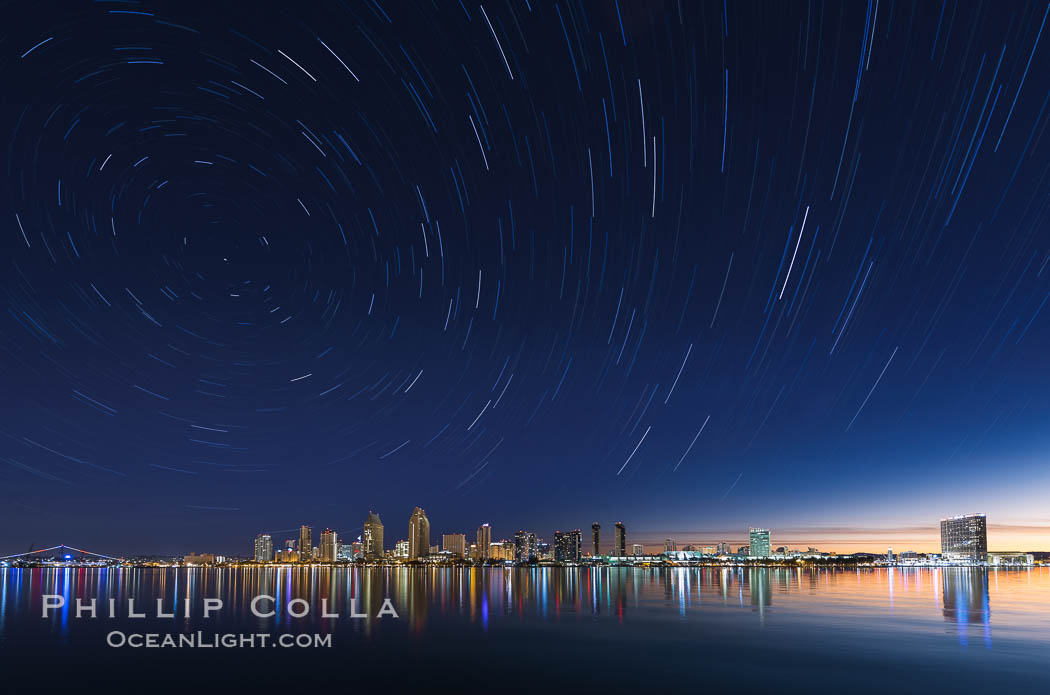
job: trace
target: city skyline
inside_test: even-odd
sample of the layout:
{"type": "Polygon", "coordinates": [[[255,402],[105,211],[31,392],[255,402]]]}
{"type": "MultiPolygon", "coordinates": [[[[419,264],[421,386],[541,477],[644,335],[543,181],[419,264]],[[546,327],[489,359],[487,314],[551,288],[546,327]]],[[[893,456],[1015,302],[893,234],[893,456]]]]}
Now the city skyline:
{"type": "Polygon", "coordinates": [[[9,134],[0,223],[0,360],[0,548],[66,540],[121,551],[238,545],[262,528],[332,527],[357,536],[359,510],[383,509],[403,520],[402,499],[425,500],[427,513],[470,538],[481,518],[497,527],[578,528],[603,518],[603,544],[621,517],[648,543],[718,541],[727,530],[757,525],[803,543],[846,548],[934,547],[937,533],[927,520],[977,509],[995,520],[989,535],[1005,548],[1046,548],[1050,391],[1044,352],[1050,336],[1050,234],[1046,223],[1046,7],[1022,2],[1010,13],[983,6],[943,16],[940,6],[774,5],[617,3],[579,7],[549,2],[486,9],[443,3],[354,10],[339,4],[261,4],[258,13],[182,4],[135,14],[92,3],[63,8],[61,25],[36,7],[9,14],[0,127],[9,134]]]}

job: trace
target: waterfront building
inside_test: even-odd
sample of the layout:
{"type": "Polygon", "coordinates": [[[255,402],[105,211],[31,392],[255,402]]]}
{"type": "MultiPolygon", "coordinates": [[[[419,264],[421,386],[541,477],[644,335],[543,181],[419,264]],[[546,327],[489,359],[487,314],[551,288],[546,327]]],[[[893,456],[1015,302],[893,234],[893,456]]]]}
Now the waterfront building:
{"type": "Polygon", "coordinates": [[[594,522],[592,525],[592,548],[591,553],[594,557],[601,555],[600,548],[600,532],[601,528],[599,522],[594,522]]]}
{"type": "Polygon", "coordinates": [[[384,554],[384,527],[378,514],[369,510],[363,529],[362,542],[364,555],[369,558],[382,558],[384,554]]]}
{"type": "Polygon", "coordinates": [[[513,541],[504,540],[491,543],[489,547],[489,558],[503,562],[514,561],[515,557],[515,544],[513,541]]]}
{"type": "Polygon", "coordinates": [[[717,554],[722,555],[728,555],[732,554],[731,548],[728,542],[723,541],[717,544],[717,554]]]}
{"type": "Polygon", "coordinates": [[[997,552],[987,552],[987,560],[989,565],[998,567],[1001,566],[1030,566],[1034,565],[1034,555],[1030,553],[1026,553],[1013,551],[1001,551],[997,552]]]}
{"type": "Polygon", "coordinates": [[[405,540],[400,540],[395,544],[394,557],[397,558],[407,559],[409,556],[409,541],[405,540]]]}
{"type": "Polygon", "coordinates": [[[641,544],[632,544],[632,550],[631,554],[634,556],[639,556],[644,555],[644,546],[641,544]]]}
{"type": "MultiPolygon", "coordinates": [[[[675,539],[670,538],[666,538],[664,544],[664,552],[672,552],[677,551],[677,544],[675,539]]],[[[692,548],[687,548],[690,550],[692,548]]]]}
{"type": "Polygon", "coordinates": [[[749,556],[765,558],[771,556],[770,547],[770,530],[753,527],[749,529],[749,556]]]}
{"type": "Polygon", "coordinates": [[[342,543],[338,544],[337,560],[344,561],[352,561],[355,557],[353,549],[354,544],[342,543]]]}
{"type": "Polygon", "coordinates": [[[299,548],[299,556],[301,561],[309,561],[311,557],[312,541],[312,528],[306,525],[302,525],[300,529],[298,550],[299,548]]]}
{"type": "Polygon", "coordinates": [[[456,558],[461,558],[465,557],[465,552],[466,539],[465,534],[443,534],[442,539],[442,548],[456,558]]]}
{"type": "Polygon", "coordinates": [[[515,534],[514,545],[514,560],[518,562],[525,563],[538,559],[537,538],[535,533],[520,530],[515,534]]]}
{"type": "Polygon", "coordinates": [[[254,561],[257,563],[266,563],[272,561],[274,555],[272,539],[270,535],[261,533],[256,536],[254,543],[254,561]]]}
{"type": "Polygon", "coordinates": [[[430,551],[430,524],[424,510],[417,506],[414,509],[410,518],[409,527],[409,559],[417,559],[425,557],[430,551]]]}
{"type": "Polygon", "coordinates": [[[325,562],[335,562],[338,552],[338,536],[336,532],[330,529],[326,528],[321,535],[319,550],[320,559],[325,562]]]}
{"type": "Polygon", "coordinates": [[[569,531],[555,531],[554,554],[554,560],[560,562],[579,562],[582,550],[582,535],[580,529],[569,531]]]}
{"type": "Polygon", "coordinates": [[[215,554],[205,553],[192,553],[183,557],[183,563],[187,565],[198,565],[215,564],[217,560],[215,554]]]}
{"type": "Polygon", "coordinates": [[[987,526],[985,514],[971,514],[941,519],[940,523],[941,539],[941,552],[944,557],[950,559],[966,559],[976,561],[985,561],[987,557],[987,526]]]}
{"type": "Polygon", "coordinates": [[[360,536],[357,540],[351,543],[351,559],[357,559],[364,556],[364,548],[363,543],[360,536]]]}
{"type": "Polygon", "coordinates": [[[612,554],[619,557],[624,557],[627,555],[626,550],[626,533],[624,524],[621,522],[616,522],[614,529],[614,545],[612,554]]]}
{"type": "Polygon", "coordinates": [[[284,550],[275,552],[275,561],[278,563],[293,563],[298,562],[299,557],[297,552],[292,547],[286,547],[284,550]]]}
{"type": "Polygon", "coordinates": [[[491,525],[487,522],[478,527],[476,535],[476,544],[479,556],[478,559],[484,560],[489,558],[489,547],[491,543],[491,525]]]}
{"type": "Polygon", "coordinates": [[[750,545],[739,545],[736,555],[746,557],[750,555],[750,545]]]}

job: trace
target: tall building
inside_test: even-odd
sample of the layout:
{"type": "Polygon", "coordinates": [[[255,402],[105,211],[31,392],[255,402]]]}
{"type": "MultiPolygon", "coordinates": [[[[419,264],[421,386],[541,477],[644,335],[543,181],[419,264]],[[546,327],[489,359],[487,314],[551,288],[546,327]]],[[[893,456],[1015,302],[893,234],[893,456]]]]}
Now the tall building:
{"type": "Polygon", "coordinates": [[[370,510],[364,524],[362,537],[363,551],[365,557],[374,559],[383,557],[384,553],[384,527],[378,514],[370,510]]]}
{"type": "Polygon", "coordinates": [[[665,543],[664,548],[665,552],[670,552],[677,551],[677,544],[675,539],[667,538],[669,539],[665,539],[665,543]]]}
{"type": "Polygon", "coordinates": [[[477,550],[480,559],[484,560],[489,558],[489,547],[491,543],[491,527],[489,523],[485,523],[478,527],[476,536],[477,550]]]}
{"type": "Polygon", "coordinates": [[[592,524],[592,549],[591,553],[594,557],[601,555],[600,548],[600,525],[597,521],[592,524]]]}
{"type": "Polygon", "coordinates": [[[645,554],[644,547],[642,544],[632,544],[631,549],[632,547],[632,555],[636,556],[640,556],[645,554]]]}
{"type": "Polygon", "coordinates": [[[768,529],[754,528],[749,528],[749,556],[754,557],[769,557],[771,553],[770,550],[770,532],[768,529]]]}
{"type": "Polygon", "coordinates": [[[255,539],[254,544],[254,561],[258,563],[265,563],[273,561],[274,557],[272,538],[267,534],[258,534],[255,539]]]}
{"type": "Polygon", "coordinates": [[[443,534],[442,539],[442,549],[450,553],[454,556],[460,558],[465,557],[466,541],[465,534],[443,534]]]}
{"type": "Polygon", "coordinates": [[[614,530],[614,542],[613,555],[619,557],[626,557],[626,542],[625,527],[622,522],[616,522],[614,530]]]}
{"type": "Polygon", "coordinates": [[[520,530],[515,534],[514,545],[515,562],[527,563],[538,558],[537,539],[535,533],[527,532],[520,530]]]}
{"type": "Polygon", "coordinates": [[[300,527],[299,546],[299,557],[300,561],[308,561],[311,559],[312,539],[312,531],[310,527],[306,525],[300,527]]]}
{"type": "Polygon", "coordinates": [[[728,555],[733,554],[729,543],[725,541],[721,541],[721,542],[717,544],[717,554],[722,555],[728,555]]]}
{"type": "Polygon", "coordinates": [[[582,535],[580,529],[569,531],[556,531],[554,538],[554,560],[560,562],[579,562],[582,550],[582,535]]]}
{"type": "Polygon", "coordinates": [[[337,558],[339,546],[338,541],[338,536],[335,531],[326,528],[321,535],[319,550],[320,559],[325,562],[334,562],[337,558]]]}
{"type": "Polygon", "coordinates": [[[940,526],[942,556],[953,559],[969,559],[979,561],[987,561],[987,529],[986,518],[984,514],[973,514],[941,519],[940,526]]]}
{"type": "Polygon", "coordinates": [[[424,557],[430,552],[430,524],[423,509],[417,506],[414,509],[409,521],[409,559],[416,559],[424,557]]]}

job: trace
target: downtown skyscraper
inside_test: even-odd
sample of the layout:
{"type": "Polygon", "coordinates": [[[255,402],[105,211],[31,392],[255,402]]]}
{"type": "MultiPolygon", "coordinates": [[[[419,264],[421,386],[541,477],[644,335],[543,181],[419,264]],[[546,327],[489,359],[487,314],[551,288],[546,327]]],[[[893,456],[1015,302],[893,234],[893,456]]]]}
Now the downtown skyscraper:
{"type": "Polygon", "coordinates": [[[312,551],[312,531],[309,526],[303,525],[300,529],[298,552],[300,561],[307,561],[311,559],[312,551]]]}
{"type": "Polygon", "coordinates": [[[942,555],[950,559],[969,559],[984,562],[987,558],[987,524],[985,514],[971,514],[941,519],[940,524],[941,546],[942,555]]]}
{"type": "Polygon", "coordinates": [[[554,560],[560,562],[578,562],[581,557],[582,535],[580,529],[569,531],[556,531],[554,537],[554,560]]]}
{"type": "Polygon", "coordinates": [[[409,559],[415,559],[422,558],[429,554],[430,550],[430,524],[425,512],[423,509],[417,506],[414,509],[409,521],[409,535],[408,539],[409,545],[409,559]]]}
{"type": "Polygon", "coordinates": [[[624,524],[621,522],[616,522],[614,530],[614,546],[612,554],[619,557],[624,557],[627,555],[626,550],[626,533],[624,524]]]}
{"type": "Polygon", "coordinates": [[[326,528],[321,534],[319,552],[321,560],[327,562],[333,562],[337,559],[339,549],[338,536],[335,531],[326,528]]]}
{"type": "Polygon", "coordinates": [[[491,525],[487,522],[478,527],[476,537],[476,545],[479,559],[484,560],[488,559],[490,555],[489,547],[491,543],[491,525]]]}
{"type": "Polygon", "coordinates": [[[384,554],[384,527],[378,514],[370,510],[364,524],[362,538],[363,552],[366,557],[372,559],[382,558],[384,554]]]}
{"type": "Polygon", "coordinates": [[[254,542],[254,561],[258,563],[264,563],[274,561],[274,555],[272,539],[269,534],[258,534],[254,542]]]}

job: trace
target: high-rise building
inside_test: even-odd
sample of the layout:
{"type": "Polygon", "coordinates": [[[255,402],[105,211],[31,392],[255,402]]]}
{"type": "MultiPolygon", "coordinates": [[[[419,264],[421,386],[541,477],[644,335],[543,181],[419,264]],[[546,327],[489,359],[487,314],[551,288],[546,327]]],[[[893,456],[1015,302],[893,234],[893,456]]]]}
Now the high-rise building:
{"type": "Polygon", "coordinates": [[[363,549],[364,555],[368,558],[382,558],[384,553],[384,527],[378,514],[370,510],[364,524],[362,537],[363,549]]]}
{"type": "Polygon", "coordinates": [[[363,543],[359,536],[358,540],[351,543],[351,558],[356,559],[364,556],[363,543]]]}
{"type": "Polygon", "coordinates": [[[951,559],[968,559],[978,561],[987,561],[987,529],[986,518],[984,514],[972,514],[940,519],[941,547],[942,555],[951,559]]]}
{"type": "Polygon", "coordinates": [[[554,538],[554,560],[560,562],[579,562],[581,556],[582,546],[582,535],[580,529],[569,531],[556,531],[554,538]]]}
{"type": "Polygon", "coordinates": [[[425,557],[430,551],[430,524],[423,509],[417,506],[414,509],[409,521],[409,559],[416,559],[425,557]]]}
{"type": "Polygon", "coordinates": [[[632,555],[636,556],[640,556],[645,554],[644,547],[642,544],[632,544],[631,548],[632,550],[632,555]]]}
{"type": "Polygon", "coordinates": [[[334,562],[337,558],[339,544],[338,543],[338,536],[335,531],[326,528],[321,535],[319,550],[320,559],[325,562],[334,562]]]}
{"type": "Polygon", "coordinates": [[[722,541],[717,544],[717,554],[722,555],[728,555],[732,554],[731,548],[728,542],[722,541]]]}
{"type": "Polygon", "coordinates": [[[485,523],[478,527],[476,537],[479,559],[484,560],[489,558],[489,547],[491,543],[491,527],[489,523],[485,523]]]}
{"type": "Polygon", "coordinates": [[[625,527],[622,522],[616,522],[614,529],[614,542],[613,555],[619,557],[626,557],[626,536],[625,527]]]}
{"type": "Polygon", "coordinates": [[[353,546],[356,545],[351,543],[344,543],[340,542],[338,545],[338,552],[336,558],[340,561],[352,561],[355,557],[353,546]]]}
{"type": "Polygon", "coordinates": [[[768,529],[754,528],[749,528],[749,544],[750,542],[749,556],[754,557],[769,557],[771,553],[770,550],[770,532],[768,529]]]}
{"type": "Polygon", "coordinates": [[[405,540],[400,540],[395,544],[394,557],[397,558],[407,559],[409,556],[409,541],[405,540]]]}
{"type": "Polygon", "coordinates": [[[600,548],[600,525],[597,521],[592,524],[592,548],[591,553],[594,557],[601,555],[600,548]]]}
{"type": "Polygon", "coordinates": [[[665,540],[664,548],[665,552],[670,552],[677,551],[677,544],[675,539],[669,538],[665,540]]]}
{"type": "Polygon", "coordinates": [[[300,529],[299,544],[298,548],[300,561],[308,561],[311,559],[312,539],[312,531],[310,527],[304,524],[300,529]]]}
{"type": "Polygon", "coordinates": [[[514,545],[514,560],[517,562],[526,563],[538,559],[537,538],[535,533],[520,530],[515,534],[514,545]]]}
{"type": "Polygon", "coordinates": [[[465,534],[443,534],[442,539],[442,549],[450,553],[454,556],[460,558],[465,557],[465,553],[466,539],[465,534]]]}
{"type": "Polygon", "coordinates": [[[258,534],[255,539],[254,544],[254,561],[258,563],[264,563],[273,561],[274,557],[272,538],[267,534],[258,534]]]}

